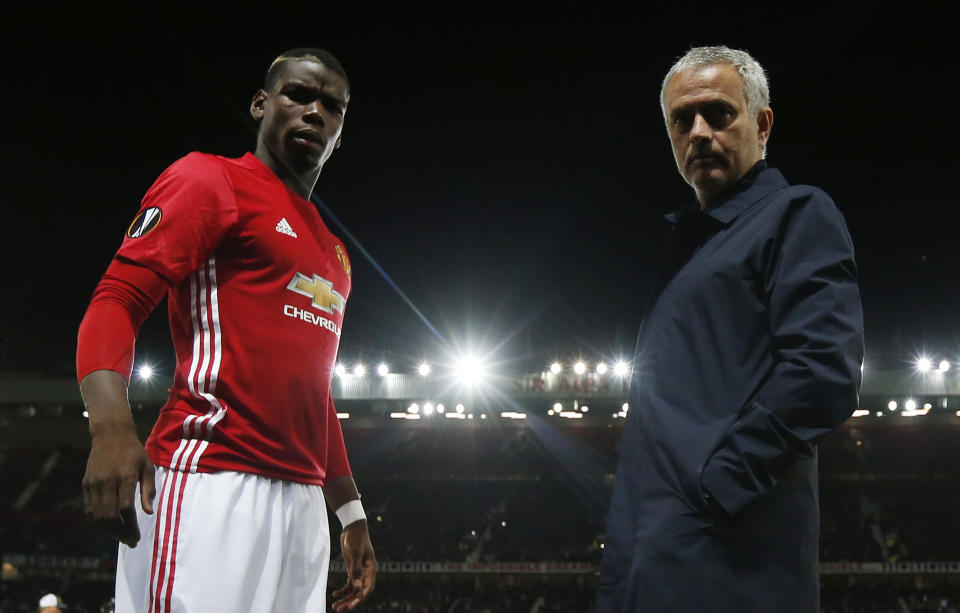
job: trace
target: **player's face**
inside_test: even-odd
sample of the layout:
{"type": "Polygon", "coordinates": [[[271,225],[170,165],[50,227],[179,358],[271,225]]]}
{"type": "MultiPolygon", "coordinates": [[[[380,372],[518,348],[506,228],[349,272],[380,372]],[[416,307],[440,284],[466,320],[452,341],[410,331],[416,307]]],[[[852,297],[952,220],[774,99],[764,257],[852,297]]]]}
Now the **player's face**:
{"type": "Polygon", "coordinates": [[[261,90],[255,95],[250,112],[260,123],[258,140],[276,157],[298,173],[319,169],[340,144],[340,137],[349,95],[347,84],[342,77],[321,63],[305,60],[290,60],[283,65],[281,74],[269,92],[261,90]]]}
{"type": "Polygon", "coordinates": [[[772,120],[772,110],[765,108],[755,117],[749,113],[741,78],[735,67],[726,63],[689,70],[679,73],[672,78],[666,89],[665,104],[668,132],[677,166],[684,179],[694,188],[701,203],[705,203],[737,182],[762,156],[763,147],[769,137],[772,120]]]}

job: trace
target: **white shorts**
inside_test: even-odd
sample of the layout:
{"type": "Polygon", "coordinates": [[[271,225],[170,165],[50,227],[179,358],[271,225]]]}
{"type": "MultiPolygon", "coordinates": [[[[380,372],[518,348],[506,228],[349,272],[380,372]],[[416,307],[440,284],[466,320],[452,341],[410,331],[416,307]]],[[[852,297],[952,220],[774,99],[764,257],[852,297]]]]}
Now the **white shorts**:
{"type": "Polygon", "coordinates": [[[321,487],[234,472],[188,473],[157,467],[154,515],[146,515],[140,506],[138,489],[135,502],[142,539],[135,548],[119,545],[116,596],[116,613],[295,612],[324,612],[330,545],[326,506],[321,487]]]}

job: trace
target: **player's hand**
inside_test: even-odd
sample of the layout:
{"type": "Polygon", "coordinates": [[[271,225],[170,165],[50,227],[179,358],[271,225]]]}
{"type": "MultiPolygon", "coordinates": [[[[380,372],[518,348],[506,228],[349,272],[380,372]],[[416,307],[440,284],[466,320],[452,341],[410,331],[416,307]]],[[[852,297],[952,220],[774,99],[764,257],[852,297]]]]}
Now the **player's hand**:
{"type": "Polygon", "coordinates": [[[371,594],[375,587],[377,568],[377,564],[373,548],[369,537],[367,520],[359,520],[344,527],[341,536],[341,547],[347,572],[347,579],[345,585],[332,593],[337,600],[332,604],[333,611],[339,612],[347,610],[353,610],[371,594]]]}
{"type": "Polygon", "coordinates": [[[111,537],[134,548],[141,537],[134,507],[135,484],[140,483],[140,504],[147,514],[153,514],[153,499],[155,494],[154,467],[131,422],[130,427],[119,427],[101,431],[93,437],[91,450],[83,482],[83,494],[85,510],[111,537]]]}

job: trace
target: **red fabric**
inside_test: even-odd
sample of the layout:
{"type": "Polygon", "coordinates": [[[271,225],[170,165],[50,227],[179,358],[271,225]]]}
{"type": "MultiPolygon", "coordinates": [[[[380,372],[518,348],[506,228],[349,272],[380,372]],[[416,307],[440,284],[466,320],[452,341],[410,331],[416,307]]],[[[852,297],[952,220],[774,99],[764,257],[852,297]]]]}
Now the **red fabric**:
{"type": "MultiPolygon", "coordinates": [[[[351,288],[350,269],[344,244],[327,229],[313,205],[294,193],[251,153],[236,160],[194,152],[176,162],[160,176],[144,197],[140,211],[159,223],[131,226],[116,258],[149,269],[169,282],[169,319],[177,360],[173,386],[146,446],[154,463],[176,469],[205,472],[231,470],[320,485],[330,478],[351,474],[330,390],[345,304],[351,288]]],[[[111,328],[116,312],[98,314],[99,304],[81,338],[84,356],[88,342],[118,333],[127,348],[142,319],[137,312],[111,328]]],[[[100,363],[129,369],[127,357],[114,350],[100,363]]]]}
{"type": "Polygon", "coordinates": [[[135,338],[143,322],[160,301],[169,289],[167,281],[149,269],[119,260],[113,260],[96,289],[79,328],[77,351],[77,367],[78,381],[94,370],[106,369],[120,373],[129,381],[133,367],[135,338]]]}

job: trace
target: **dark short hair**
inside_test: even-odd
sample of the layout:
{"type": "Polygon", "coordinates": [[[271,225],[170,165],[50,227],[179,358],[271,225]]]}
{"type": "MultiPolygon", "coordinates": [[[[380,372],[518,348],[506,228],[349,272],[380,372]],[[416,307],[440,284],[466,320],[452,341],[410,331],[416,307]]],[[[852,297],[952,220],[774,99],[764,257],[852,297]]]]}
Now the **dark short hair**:
{"type": "Polygon", "coordinates": [[[288,61],[304,60],[320,63],[342,77],[349,87],[349,80],[343,67],[333,54],[324,49],[316,48],[294,48],[283,53],[276,57],[271,64],[266,74],[264,86],[265,91],[270,91],[275,84],[282,72],[282,65],[288,61]]]}

